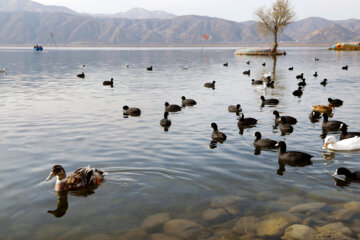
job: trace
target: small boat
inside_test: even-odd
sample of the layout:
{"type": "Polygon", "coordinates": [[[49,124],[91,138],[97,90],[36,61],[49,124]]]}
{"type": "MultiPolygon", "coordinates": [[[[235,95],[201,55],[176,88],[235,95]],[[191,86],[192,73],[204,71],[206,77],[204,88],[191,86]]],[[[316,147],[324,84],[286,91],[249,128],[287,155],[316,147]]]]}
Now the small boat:
{"type": "MultiPolygon", "coordinates": [[[[233,54],[238,55],[273,55],[272,50],[271,48],[242,48],[244,49],[239,49],[233,54]]],[[[286,52],[279,51],[275,54],[278,55],[284,55],[285,53],[286,52]]]]}
{"type": "Polygon", "coordinates": [[[37,45],[33,45],[35,46],[33,47],[35,51],[43,51],[43,46],[41,45],[35,44],[37,45]]]}

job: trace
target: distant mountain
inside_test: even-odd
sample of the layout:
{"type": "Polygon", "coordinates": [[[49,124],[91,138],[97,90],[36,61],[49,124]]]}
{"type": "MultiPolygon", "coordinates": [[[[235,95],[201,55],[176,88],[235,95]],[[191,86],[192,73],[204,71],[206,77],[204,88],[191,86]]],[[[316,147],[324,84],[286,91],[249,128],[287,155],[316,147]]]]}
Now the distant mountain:
{"type": "Polygon", "coordinates": [[[119,18],[139,19],[170,19],[176,17],[176,15],[172,14],[162,11],[149,11],[145,9],[141,8],[133,8],[126,12],[121,12],[113,14],[112,16],[119,18]]]}
{"type": "MultiPolygon", "coordinates": [[[[191,15],[175,17],[168,19],[137,19],[106,17],[102,18],[69,13],[55,12],[0,12],[0,44],[32,44],[36,43],[53,44],[55,40],[58,45],[116,45],[120,46],[131,45],[214,45],[231,45],[272,43],[272,36],[263,37],[256,31],[256,21],[236,22],[218,18],[191,15]],[[207,40],[203,39],[204,32],[211,37],[207,40]],[[54,33],[54,38],[52,38],[50,33],[54,33]]],[[[339,21],[333,21],[321,18],[308,18],[290,24],[279,37],[280,43],[329,43],[357,41],[360,37],[360,20],[354,19],[339,21]]]]}
{"type": "Polygon", "coordinates": [[[3,12],[16,12],[20,11],[37,12],[59,12],[73,14],[77,14],[76,12],[68,8],[59,6],[50,6],[44,5],[28,0],[0,0],[0,11],[3,12]]]}

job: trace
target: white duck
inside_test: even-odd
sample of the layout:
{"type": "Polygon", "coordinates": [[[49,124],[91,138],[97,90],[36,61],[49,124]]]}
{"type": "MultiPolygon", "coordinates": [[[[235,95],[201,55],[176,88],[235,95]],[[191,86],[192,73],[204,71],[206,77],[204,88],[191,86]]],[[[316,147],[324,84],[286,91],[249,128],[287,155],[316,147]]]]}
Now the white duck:
{"type": "Polygon", "coordinates": [[[328,136],[325,138],[325,142],[323,148],[324,149],[329,148],[327,149],[336,150],[353,150],[360,149],[360,137],[356,136],[352,138],[346,139],[336,142],[336,140],[334,136],[328,136]]]}

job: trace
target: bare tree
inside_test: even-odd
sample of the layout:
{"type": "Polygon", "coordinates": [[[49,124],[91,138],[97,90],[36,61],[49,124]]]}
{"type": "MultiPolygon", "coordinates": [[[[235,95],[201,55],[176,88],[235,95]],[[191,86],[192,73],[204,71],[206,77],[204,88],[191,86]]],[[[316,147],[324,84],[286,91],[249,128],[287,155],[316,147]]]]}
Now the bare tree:
{"type": "Polygon", "coordinates": [[[278,32],[282,32],[285,26],[289,24],[294,20],[295,16],[295,12],[290,6],[288,0],[277,0],[273,4],[271,8],[266,8],[264,5],[255,11],[255,15],[258,19],[258,31],[265,35],[272,34],[274,38],[274,43],[272,51],[273,55],[277,53],[278,41],[278,32]]]}

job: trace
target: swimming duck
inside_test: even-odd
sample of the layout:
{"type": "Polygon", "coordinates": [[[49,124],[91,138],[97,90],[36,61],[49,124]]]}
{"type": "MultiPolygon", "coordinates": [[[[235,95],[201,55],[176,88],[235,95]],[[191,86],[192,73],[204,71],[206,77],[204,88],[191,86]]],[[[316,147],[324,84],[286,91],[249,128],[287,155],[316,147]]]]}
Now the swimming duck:
{"type": "Polygon", "coordinates": [[[262,100],[262,104],[267,105],[276,105],[280,102],[279,101],[278,99],[269,98],[271,99],[266,99],[264,98],[266,97],[262,96],[259,98],[262,100]]]}
{"type": "Polygon", "coordinates": [[[321,85],[326,86],[327,82],[327,79],[325,77],[324,80],[321,82],[320,83],[321,85]]]}
{"type": "Polygon", "coordinates": [[[169,113],[168,112],[164,112],[164,118],[160,120],[160,125],[163,127],[168,127],[166,128],[170,127],[171,123],[171,119],[170,121],[168,118],[169,113]]]}
{"type": "Polygon", "coordinates": [[[227,62],[223,64],[224,67],[228,67],[228,62],[227,62]]]}
{"type": "Polygon", "coordinates": [[[315,73],[312,75],[316,78],[318,75],[317,71],[316,70],[315,73]]]}
{"type": "Polygon", "coordinates": [[[261,133],[259,132],[255,132],[254,136],[257,138],[254,140],[254,145],[258,147],[267,148],[276,148],[275,146],[277,143],[278,142],[270,139],[262,139],[261,137],[261,133]]]}
{"type": "Polygon", "coordinates": [[[242,110],[241,105],[239,104],[235,105],[232,105],[228,106],[228,111],[231,112],[241,112],[242,110]]]}
{"type": "Polygon", "coordinates": [[[0,73],[6,73],[6,67],[2,67],[4,68],[0,69],[0,73]]]}
{"type": "Polygon", "coordinates": [[[250,64],[250,60],[246,62],[246,64],[250,64]]]}
{"type": "Polygon", "coordinates": [[[306,86],[305,78],[302,78],[302,82],[300,82],[299,81],[298,86],[306,86]]]}
{"type": "Polygon", "coordinates": [[[280,130],[284,136],[287,133],[291,133],[293,132],[293,128],[290,124],[286,122],[286,118],[285,117],[281,117],[280,130]]]}
{"type": "Polygon", "coordinates": [[[327,149],[336,150],[344,150],[342,151],[349,150],[347,151],[353,150],[360,149],[360,137],[356,136],[351,138],[346,139],[336,142],[336,140],[334,136],[328,136],[325,138],[325,142],[323,148],[324,149],[329,148],[327,149]]]}
{"type": "Polygon", "coordinates": [[[181,97],[182,101],[182,105],[185,106],[192,106],[197,104],[197,102],[195,100],[191,99],[186,99],[185,96],[183,96],[181,97]]]}
{"type": "Polygon", "coordinates": [[[304,74],[302,72],[301,74],[296,76],[296,79],[303,79],[304,74]]]}
{"type": "Polygon", "coordinates": [[[279,112],[276,110],[274,110],[273,113],[274,116],[275,114],[275,122],[278,124],[282,123],[281,122],[281,117],[285,117],[286,121],[286,123],[291,124],[295,124],[297,123],[297,119],[291,116],[281,116],[280,118],[279,112]]]}
{"type": "Polygon", "coordinates": [[[339,175],[345,175],[346,180],[347,179],[356,180],[360,180],[360,171],[352,172],[346,168],[342,167],[340,168],[338,168],[333,175],[333,177],[335,177],[339,175]]]}
{"type": "Polygon", "coordinates": [[[348,70],[348,65],[344,66],[341,68],[344,70],[348,70]]]}
{"type": "Polygon", "coordinates": [[[85,78],[85,75],[83,71],[82,73],[77,75],[78,78],[85,78]]]}
{"type": "Polygon", "coordinates": [[[274,88],[274,83],[276,82],[273,81],[268,82],[266,83],[266,87],[274,88]]]}
{"type": "Polygon", "coordinates": [[[94,168],[90,168],[90,166],[77,169],[75,172],[68,176],[67,177],[64,168],[60,165],[54,165],[49,175],[46,179],[47,182],[55,176],[57,176],[55,187],[55,191],[72,191],[80,189],[87,186],[95,185],[99,185],[101,180],[103,180],[104,172],[100,170],[94,168]]]}
{"type": "Polygon", "coordinates": [[[170,112],[174,112],[181,111],[181,107],[179,105],[173,104],[170,105],[168,102],[165,102],[165,111],[170,112]]]}
{"type": "Polygon", "coordinates": [[[293,165],[307,163],[311,162],[311,159],[313,156],[309,154],[301,152],[293,151],[286,152],[286,144],[284,141],[280,141],[275,145],[279,147],[279,153],[278,157],[279,161],[293,165]]]}
{"type": "Polygon", "coordinates": [[[217,141],[222,142],[226,140],[226,135],[222,132],[218,131],[218,128],[216,123],[211,123],[211,128],[212,126],[213,130],[212,136],[211,136],[214,141],[217,141]]]}
{"type": "Polygon", "coordinates": [[[291,67],[287,70],[291,71],[294,70],[294,67],[291,67]]]}
{"type": "Polygon", "coordinates": [[[314,111],[312,111],[309,115],[309,117],[310,121],[314,123],[320,121],[318,120],[322,117],[321,116],[320,112],[314,111]]]}
{"type": "Polygon", "coordinates": [[[322,105],[314,105],[312,106],[312,110],[315,111],[322,113],[326,113],[331,114],[331,113],[334,108],[334,106],[330,103],[329,102],[328,106],[322,105]]]}
{"type": "Polygon", "coordinates": [[[315,61],[320,61],[318,60],[320,59],[315,57],[315,61]]]}
{"type": "Polygon", "coordinates": [[[342,105],[343,103],[343,101],[339,99],[336,99],[328,98],[328,102],[332,104],[334,107],[338,107],[342,105]]]}
{"type": "Polygon", "coordinates": [[[298,97],[302,96],[303,92],[301,87],[299,86],[297,90],[293,91],[293,93],[291,93],[295,96],[299,96],[298,97]]]}
{"type": "Polygon", "coordinates": [[[204,87],[211,88],[213,88],[214,90],[216,81],[212,81],[214,82],[209,82],[204,84],[204,87]]]}
{"type": "Polygon", "coordinates": [[[258,80],[252,79],[251,82],[252,80],[252,85],[263,85],[264,81],[260,80],[258,80]]]}
{"type": "Polygon", "coordinates": [[[129,107],[125,105],[124,107],[123,105],[123,114],[125,115],[136,116],[140,116],[141,114],[141,110],[139,108],[135,107],[133,107],[129,108],[129,107]]]}
{"type": "Polygon", "coordinates": [[[112,88],[113,84],[113,79],[112,77],[110,81],[104,81],[103,84],[105,86],[110,85],[112,88]]]}
{"type": "Polygon", "coordinates": [[[341,130],[340,136],[340,140],[351,138],[357,136],[359,136],[360,138],[360,132],[347,132],[347,126],[348,128],[347,124],[343,123],[342,123],[339,128],[339,130],[341,130]]]}
{"type": "Polygon", "coordinates": [[[327,131],[336,131],[336,132],[338,131],[340,127],[343,122],[339,121],[334,121],[336,120],[329,121],[328,119],[328,115],[327,113],[323,113],[323,117],[322,128],[327,131]]]}
{"type": "Polygon", "coordinates": [[[149,67],[147,67],[146,70],[148,71],[152,71],[153,69],[153,67],[151,66],[149,67]]]}
{"type": "Polygon", "coordinates": [[[266,66],[266,65],[265,61],[262,65],[262,66],[266,66]]]}
{"type": "Polygon", "coordinates": [[[244,118],[244,114],[242,113],[239,114],[240,117],[238,121],[238,126],[244,126],[255,125],[257,123],[257,119],[253,118],[244,118]]]}
{"type": "Polygon", "coordinates": [[[250,70],[246,70],[248,71],[244,71],[243,74],[246,75],[250,75],[250,70]]]}

